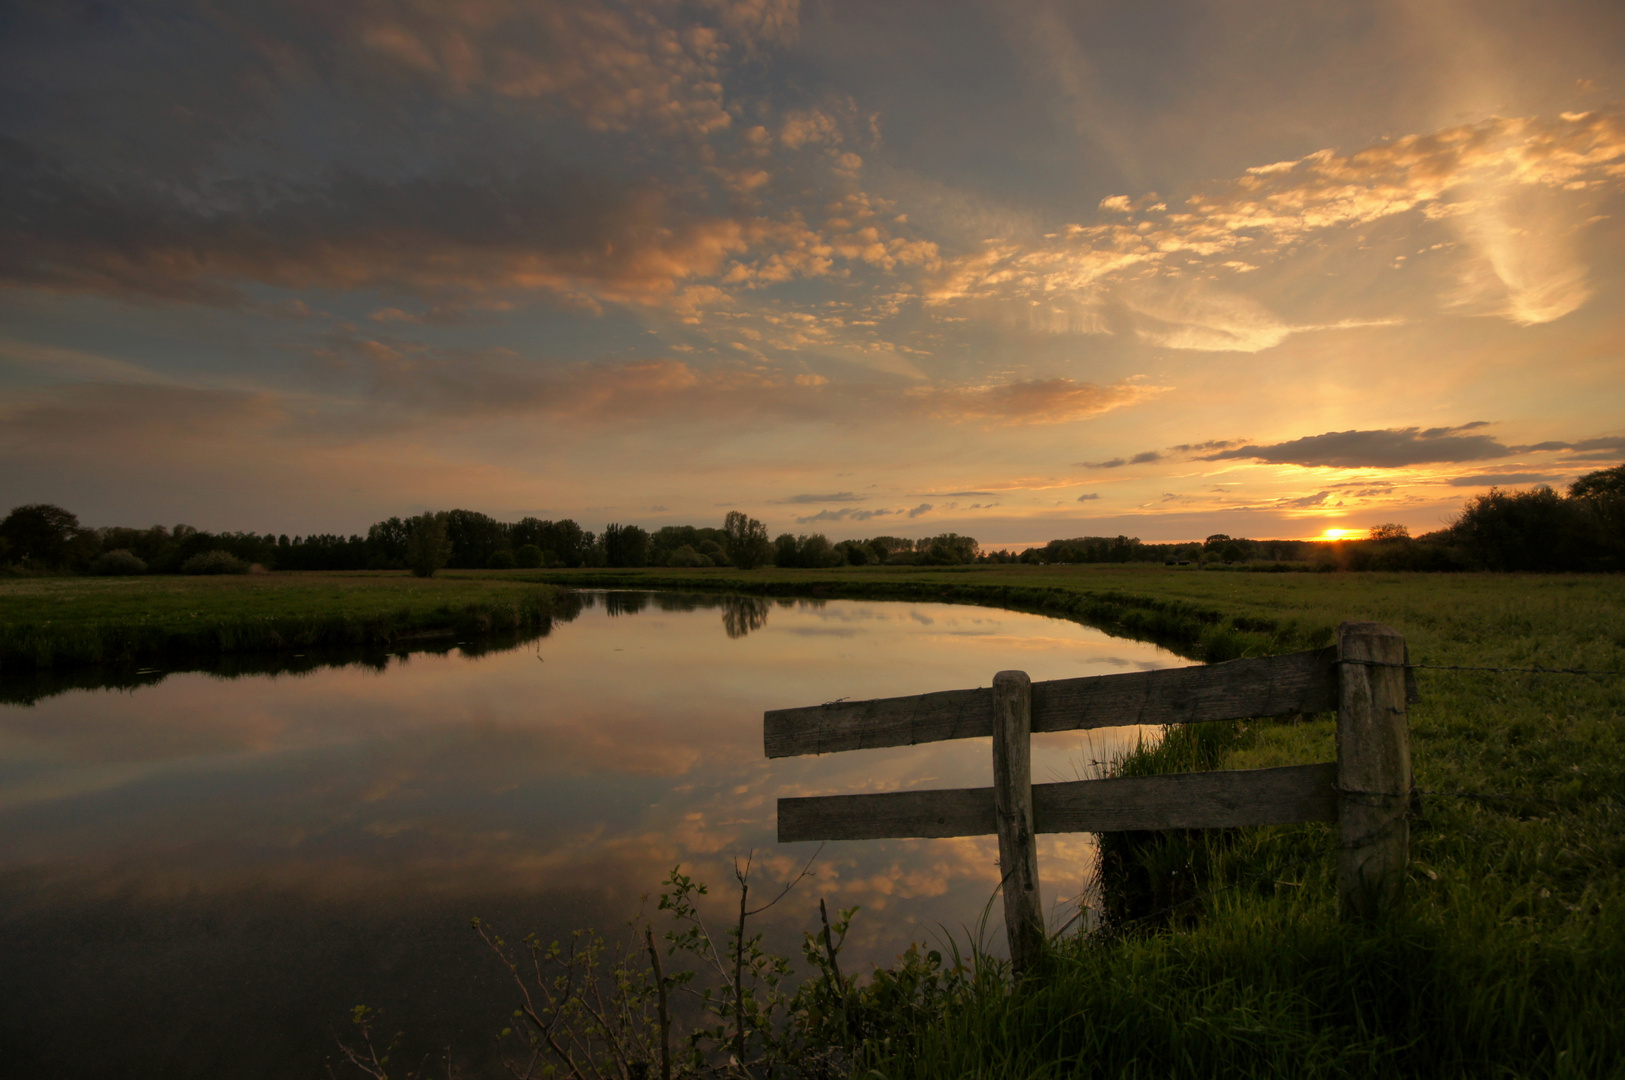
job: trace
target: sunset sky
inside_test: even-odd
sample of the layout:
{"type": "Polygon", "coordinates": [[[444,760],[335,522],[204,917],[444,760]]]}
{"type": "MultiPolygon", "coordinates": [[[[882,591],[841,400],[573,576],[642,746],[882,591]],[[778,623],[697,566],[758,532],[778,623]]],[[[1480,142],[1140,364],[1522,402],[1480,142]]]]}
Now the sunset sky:
{"type": "Polygon", "coordinates": [[[1430,531],[1489,486],[1561,485],[1625,456],[1625,3],[914,2],[765,0],[617,3],[493,0],[8,3],[0,29],[0,506],[57,502],[91,525],[185,523],[212,530],[353,532],[383,517],[440,508],[642,525],[715,524],[738,508],[781,530],[849,536],[967,533],[994,547],[1079,535],[1309,537],[1391,521],[1430,531]]]}

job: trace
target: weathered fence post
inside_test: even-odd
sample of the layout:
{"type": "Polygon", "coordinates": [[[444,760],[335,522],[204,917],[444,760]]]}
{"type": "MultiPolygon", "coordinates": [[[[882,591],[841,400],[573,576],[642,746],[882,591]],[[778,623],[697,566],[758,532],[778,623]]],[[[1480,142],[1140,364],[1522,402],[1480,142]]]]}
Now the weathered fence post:
{"type": "Polygon", "coordinates": [[[1024,671],[1001,671],[992,682],[994,705],[993,748],[994,799],[1006,927],[1013,972],[1018,977],[1035,969],[1045,945],[1045,931],[1037,862],[1031,778],[1031,681],[1024,671]]]}
{"type": "Polygon", "coordinates": [[[1408,811],[1412,781],[1406,708],[1405,645],[1403,637],[1382,623],[1348,622],[1338,628],[1339,698],[1337,737],[1339,849],[1338,884],[1342,919],[1370,922],[1396,909],[1401,899],[1408,856],[1408,811]]]}

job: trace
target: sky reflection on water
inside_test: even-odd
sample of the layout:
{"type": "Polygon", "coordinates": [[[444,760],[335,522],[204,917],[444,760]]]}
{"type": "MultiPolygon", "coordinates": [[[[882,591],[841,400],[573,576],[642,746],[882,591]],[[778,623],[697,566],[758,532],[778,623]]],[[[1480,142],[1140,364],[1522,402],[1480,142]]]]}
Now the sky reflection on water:
{"type": "MultiPolygon", "coordinates": [[[[420,1026],[449,1025],[467,1042],[484,1032],[476,1008],[504,1000],[462,927],[476,913],[551,934],[624,922],[674,864],[719,887],[731,881],[732,858],[754,852],[757,880],[790,878],[818,847],[774,842],[776,797],[990,783],[988,739],[767,762],[761,751],[761,712],[771,708],[989,684],[996,670],[1019,667],[1040,680],[1182,664],[1172,653],[1057,619],[966,606],[915,603],[775,601],[598,593],[577,618],[527,646],[483,656],[414,654],[378,670],[356,665],[235,681],[182,672],[135,691],[74,690],[25,707],[0,707],[0,927],[8,941],[0,992],[21,991],[30,1004],[0,1026],[0,1035],[35,1048],[24,1059],[69,1075],[94,1063],[48,1043],[70,1031],[48,1017],[105,998],[160,1075],[289,1075],[317,1065],[343,1009],[361,1000],[390,1005],[420,1026]],[[216,1023],[237,1030],[239,1042],[203,1052],[216,1023]],[[284,1035],[242,1034],[273,1015],[284,1035]],[[191,1037],[157,1031],[183,1015],[191,1037]]],[[[816,875],[775,912],[782,945],[826,896],[835,906],[863,905],[851,942],[854,962],[885,961],[912,938],[974,922],[998,881],[995,840],[987,838],[829,844],[815,861],[816,875]]],[[[1071,779],[1140,735],[1136,728],[1037,737],[1034,780],[1071,779]]],[[[1040,863],[1047,904],[1062,923],[1091,869],[1090,837],[1041,837],[1040,863]]]]}

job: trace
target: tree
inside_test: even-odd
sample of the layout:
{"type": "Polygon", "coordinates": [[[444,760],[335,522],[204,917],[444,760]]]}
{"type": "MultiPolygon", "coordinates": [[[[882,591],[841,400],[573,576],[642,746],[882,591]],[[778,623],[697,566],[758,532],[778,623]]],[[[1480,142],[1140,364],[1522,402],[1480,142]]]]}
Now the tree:
{"type": "Polygon", "coordinates": [[[426,513],[408,519],[407,565],[415,576],[427,578],[431,576],[449,560],[452,548],[447,535],[446,515],[426,513]]]}
{"type": "Polygon", "coordinates": [[[763,523],[738,511],[730,511],[726,516],[724,526],[726,537],[724,546],[730,562],[739,569],[753,569],[765,563],[773,554],[773,545],[769,542],[767,529],[763,523]]]}
{"type": "Polygon", "coordinates": [[[0,524],[0,537],[7,543],[8,557],[37,568],[57,568],[67,561],[71,543],[78,531],[79,522],[75,514],[52,504],[27,504],[13,509],[0,524]]]}
{"type": "Polygon", "coordinates": [[[947,533],[934,537],[922,539],[916,542],[916,555],[919,562],[937,565],[948,565],[974,562],[979,551],[978,542],[973,538],[953,533],[947,533]]]}
{"type": "Polygon", "coordinates": [[[1594,472],[1578,478],[1569,488],[1569,497],[1575,499],[1590,499],[1606,496],[1625,496],[1625,464],[1613,468],[1594,472]]]}
{"type": "Polygon", "coordinates": [[[410,531],[407,523],[398,517],[392,517],[370,526],[365,542],[367,550],[369,568],[402,568],[406,563],[410,531]]]}
{"type": "Polygon", "coordinates": [[[860,566],[867,565],[877,560],[873,552],[867,544],[856,540],[844,540],[835,545],[836,550],[841,553],[846,562],[851,565],[860,566]]]}
{"type": "Polygon", "coordinates": [[[779,567],[793,567],[797,565],[798,544],[795,534],[785,533],[778,536],[773,542],[775,565],[779,567]]]}
{"type": "Polygon", "coordinates": [[[646,565],[648,560],[649,535],[647,531],[635,525],[621,525],[612,523],[607,525],[603,537],[603,548],[606,561],[609,566],[622,567],[638,567],[646,565]]]}
{"type": "Polygon", "coordinates": [[[1547,485],[1541,485],[1528,491],[1507,491],[1495,488],[1470,500],[1448,531],[1475,560],[1492,570],[1515,571],[1555,571],[1588,569],[1597,555],[1592,540],[1592,516],[1586,512],[1588,500],[1565,499],[1547,485]]]}
{"type": "Polygon", "coordinates": [[[454,509],[442,515],[452,548],[447,565],[459,568],[482,568],[487,566],[492,555],[508,544],[507,526],[482,513],[459,509],[454,509]]]}
{"type": "Polygon", "coordinates": [[[1405,525],[1396,523],[1385,523],[1369,529],[1368,538],[1374,541],[1390,541],[1405,540],[1411,538],[1408,529],[1405,525]]]}

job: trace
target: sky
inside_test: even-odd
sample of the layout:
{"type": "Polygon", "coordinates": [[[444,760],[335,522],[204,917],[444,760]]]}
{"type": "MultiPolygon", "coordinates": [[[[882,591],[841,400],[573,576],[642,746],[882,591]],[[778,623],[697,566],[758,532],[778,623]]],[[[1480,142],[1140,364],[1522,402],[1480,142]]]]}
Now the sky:
{"type": "Polygon", "coordinates": [[[384,517],[442,509],[638,525],[715,524],[736,508],[780,531],[847,537],[967,533],[991,548],[1081,535],[1315,537],[1397,521],[1417,533],[1439,528],[1489,487],[1557,486],[1625,460],[1625,6],[1615,2],[1077,2],[406,0],[18,2],[0,8],[0,507],[51,501],[93,525],[175,525],[274,533],[355,532],[384,517]]]}

